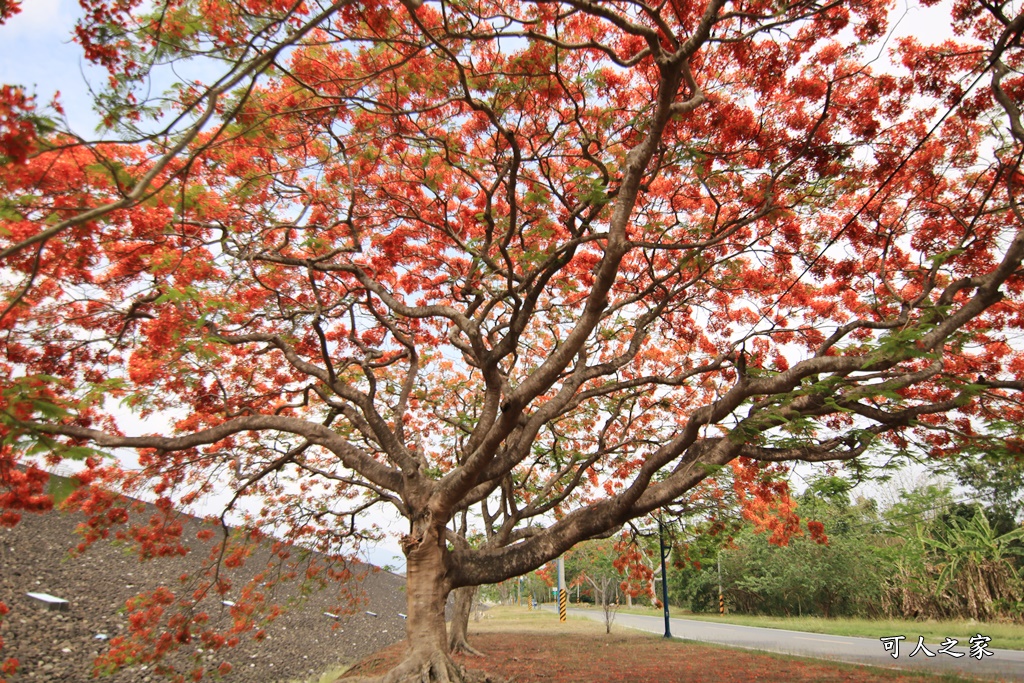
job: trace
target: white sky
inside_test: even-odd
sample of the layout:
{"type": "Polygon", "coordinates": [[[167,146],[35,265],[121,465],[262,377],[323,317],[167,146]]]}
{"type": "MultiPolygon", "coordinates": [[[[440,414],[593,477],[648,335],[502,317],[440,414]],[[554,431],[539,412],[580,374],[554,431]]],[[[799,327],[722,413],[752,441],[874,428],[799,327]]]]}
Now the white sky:
{"type": "Polygon", "coordinates": [[[71,41],[75,19],[82,12],[76,0],[23,0],[21,12],[0,28],[0,83],[23,85],[30,93],[35,92],[40,103],[45,105],[58,90],[73,130],[84,137],[90,137],[99,120],[91,110],[86,76],[95,81],[104,77],[104,71],[85,64],[80,48],[71,41]]]}

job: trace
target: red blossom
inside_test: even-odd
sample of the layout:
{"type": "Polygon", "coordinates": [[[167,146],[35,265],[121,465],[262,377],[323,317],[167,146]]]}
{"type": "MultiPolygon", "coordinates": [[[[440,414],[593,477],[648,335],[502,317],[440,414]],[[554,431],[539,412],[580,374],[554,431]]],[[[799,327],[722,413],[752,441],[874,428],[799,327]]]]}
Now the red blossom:
{"type": "Polygon", "coordinates": [[[0,26],[1,26],[12,17],[21,12],[21,0],[2,0],[0,3],[0,26]]]}
{"type": "Polygon", "coordinates": [[[828,537],[824,532],[824,525],[821,521],[809,520],[806,524],[809,533],[813,541],[822,545],[828,545],[829,541],[828,537]]]}
{"type": "Polygon", "coordinates": [[[19,667],[19,660],[15,658],[7,658],[0,667],[0,672],[1,672],[7,675],[14,675],[17,671],[19,667]]]}
{"type": "Polygon", "coordinates": [[[0,157],[7,157],[17,164],[24,164],[36,145],[36,130],[34,124],[26,117],[35,111],[34,98],[26,95],[21,88],[4,84],[0,88],[0,157]]]}

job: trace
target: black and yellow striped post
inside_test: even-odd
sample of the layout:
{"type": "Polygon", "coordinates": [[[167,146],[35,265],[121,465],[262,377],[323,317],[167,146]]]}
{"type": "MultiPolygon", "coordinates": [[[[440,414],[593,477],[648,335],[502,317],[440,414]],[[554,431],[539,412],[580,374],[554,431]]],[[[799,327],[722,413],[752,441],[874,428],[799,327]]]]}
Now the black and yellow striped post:
{"type": "Polygon", "coordinates": [[[560,556],[557,561],[557,585],[559,608],[559,622],[565,622],[567,618],[567,599],[568,595],[565,583],[564,556],[560,556]]]}
{"type": "Polygon", "coordinates": [[[721,550],[720,548],[716,559],[718,571],[719,602],[719,607],[720,615],[724,616],[725,613],[724,598],[722,586],[721,559],[721,550]]]}

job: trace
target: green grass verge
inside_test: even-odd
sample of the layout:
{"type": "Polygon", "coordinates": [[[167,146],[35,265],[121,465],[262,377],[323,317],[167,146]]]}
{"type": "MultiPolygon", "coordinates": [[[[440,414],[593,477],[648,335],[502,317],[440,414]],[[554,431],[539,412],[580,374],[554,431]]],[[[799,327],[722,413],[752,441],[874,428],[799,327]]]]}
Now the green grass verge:
{"type": "MultiPolygon", "coordinates": [[[[538,609],[530,610],[524,607],[506,606],[495,606],[483,613],[483,618],[478,621],[471,620],[469,625],[471,633],[514,632],[542,632],[602,635],[606,632],[604,624],[586,617],[569,615],[566,623],[559,622],[557,613],[538,609]]],[[[613,631],[621,631],[613,626],[613,631]]]]}
{"type": "Polygon", "coordinates": [[[908,641],[917,642],[917,636],[924,636],[927,643],[939,642],[948,637],[957,639],[961,645],[966,645],[970,637],[979,634],[992,638],[991,647],[1007,649],[1024,650],[1024,627],[1015,624],[979,622],[959,620],[939,621],[932,620],[922,621],[887,619],[881,620],[854,618],[825,619],[818,617],[792,617],[788,618],[736,615],[717,616],[682,614],[678,616],[706,621],[723,621],[734,624],[794,630],[826,634],[877,638],[888,635],[905,635],[908,641]]]}

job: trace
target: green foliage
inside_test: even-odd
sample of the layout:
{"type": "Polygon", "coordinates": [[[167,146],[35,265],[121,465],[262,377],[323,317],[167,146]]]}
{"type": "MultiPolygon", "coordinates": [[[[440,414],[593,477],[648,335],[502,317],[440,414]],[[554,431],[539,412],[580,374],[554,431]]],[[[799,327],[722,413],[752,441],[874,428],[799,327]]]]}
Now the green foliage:
{"type": "Polygon", "coordinates": [[[949,458],[945,461],[943,470],[969,491],[972,497],[986,506],[986,513],[993,524],[1004,533],[1015,527],[1024,515],[1024,425],[1003,420],[988,420],[978,436],[962,446],[957,456],[949,458]]]}
{"type": "Polygon", "coordinates": [[[47,493],[51,496],[54,506],[57,506],[69,497],[79,485],[76,480],[58,475],[54,474],[50,474],[47,486],[47,493]]]}
{"type": "Polygon", "coordinates": [[[598,605],[612,604],[618,600],[620,584],[623,578],[616,564],[619,554],[615,548],[615,543],[612,539],[590,540],[577,545],[565,556],[565,574],[567,586],[580,586],[582,596],[598,605]]]}
{"type": "MultiPolygon", "coordinates": [[[[814,479],[799,501],[798,510],[806,530],[807,522],[824,524],[823,534],[806,531],[789,539],[783,547],[770,543],[768,534],[758,532],[753,522],[742,520],[738,509],[716,509],[708,520],[690,520],[684,525],[672,525],[673,546],[669,571],[670,602],[698,613],[719,611],[719,563],[721,567],[721,585],[729,611],[781,615],[828,615],[877,614],[883,561],[874,551],[877,545],[876,530],[880,518],[873,502],[861,499],[851,503],[850,483],[836,476],[814,479]]],[[[737,505],[734,500],[725,507],[737,505]]]]}
{"type": "MultiPolygon", "coordinates": [[[[677,521],[665,525],[672,545],[669,573],[670,603],[697,613],[718,611],[719,565],[727,609],[730,613],[784,617],[848,617],[1017,621],[1024,619],[1024,527],[999,524],[997,512],[974,503],[956,503],[950,484],[933,481],[901,491],[899,499],[884,509],[871,499],[856,497],[850,481],[837,476],[820,476],[811,480],[797,503],[804,533],[791,538],[786,546],[774,545],[748,521],[738,522],[739,510],[717,510],[713,520],[689,519],[685,525],[677,521]],[[822,523],[825,541],[806,530],[814,523],[822,523]]],[[[580,586],[585,601],[612,603],[622,584],[622,552],[610,539],[583,543],[566,556],[566,574],[568,586],[580,586]]],[[[656,532],[635,538],[639,557],[656,570],[658,543],[656,532]]]]}
{"type": "Polygon", "coordinates": [[[922,618],[966,618],[980,620],[1010,619],[1019,621],[1024,615],[1024,583],[1016,565],[1024,551],[1020,544],[1024,529],[1019,527],[1002,534],[991,524],[984,510],[980,506],[952,505],[948,510],[930,523],[917,525],[917,535],[903,543],[895,564],[896,571],[888,579],[884,605],[889,614],[922,618]]]}
{"type": "Polygon", "coordinates": [[[729,541],[714,525],[699,524],[678,530],[671,554],[672,560],[669,570],[670,602],[686,607],[697,613],[717,610],[719,589],[717,563],[722,544],[729,541]]]}
{"type": "Polygon", "coordinates": [[[808,534],[792,538],[786,547],[770,544],[766,535],[756,533],[752,527],[746,526],[737,537],[732,548],[725,549],[722,554],[723,581],[727,604],[733,609],[748,613],[801,616],[806,615],[834,616],[871,614],[876,611],[880,589],[877,578],[882,568],[881,558],[873,552],[874,542],[870,528],[875,516],[873,505],[866,501],[849,502],[848,488],[842,480],[831,479],[815,481],[802,498],[800,510],[806,520],[821,521],[828,543],[819,543],[808,534]]]}
{"type": "Polygon", "coordinates": [[[49,434],[27,426],[29,421],[39,417],[56,422],[72,419],[76,413],[86,410],[101,402],[108,391],[117,390],[122,386],[119,380],[109,380],[93,383],[83,382],[77,397],[70,399],[65,397],[57,398],[62,380],[46,373],[8,379],[8,384],[0,392],[0,399],[6,407],[0,414],[0,425],[4,427],[0,443],[28,456],[55,456],[77,460],[93,457],[109,457],[105,452],[89,445],[70,445],[49,434]]]}

